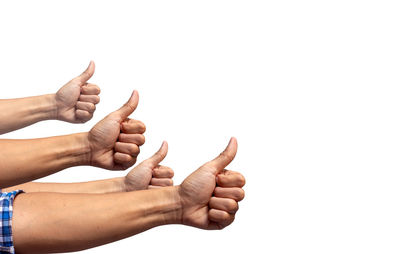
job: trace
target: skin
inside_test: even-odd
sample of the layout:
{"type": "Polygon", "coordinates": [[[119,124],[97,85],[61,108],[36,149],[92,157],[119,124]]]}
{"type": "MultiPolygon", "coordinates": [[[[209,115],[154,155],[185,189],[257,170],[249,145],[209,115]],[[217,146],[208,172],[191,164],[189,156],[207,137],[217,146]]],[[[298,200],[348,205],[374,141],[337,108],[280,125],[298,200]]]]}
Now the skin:
{"type": "Polygon", "coordinates": [[[18,185],[3,189],[4,192],[9,192],[14,190],[21,189],[28,193],[29,192],[46,192],[69,193],[103,193],[124,192],[149,189],[170,186],[174,185],[172,179],[174,172],[171,168],[158,164],[167,156],[168,146],[166,142],[163,142],[161,148],[151,157],[145,160],[135,167],[124,177],[120,177],[96,181],[73,183],[42,183],[32,182],[18,185]]]}
{"type": "Polygon", "coordinates": [[[83,165],[89,165],[112,170],[124,170],[135,164],[138,155],[140,151],[139,148],[145,141],[143,134],[145,130],[145,125],[139,121],[127,118],[137,107],[139,98],[138,93],[134,90],[128,102],[124,104],[121,108],[107,116],[93,127],[89,132],[69,135],[38,139],[16,140],[4,139],[0,140],[0,146],[2,150],[0,154],[0,171],[2,176],[0,180],[0,189],[31,181],[59,171],[69,167],[83,165]]]}
{"type": "MultiPolygon", "coordinates": [[[[21,188],[29,192],[18,195],[14,202],[12,225],[14,243],[17,253],[38,253],[76,251],[97,246],[131,236],[156,226],[170,224],[182,224],[205,229],[221,229],[231,224],[238,209],[238,202],[244,198],[243,186],[245,181],[241,174],[224,169],[235,157],[238,142],[233,138],[224,152],[215,159],[205,164],[193,173],[179,186],[172,186],[173,169],[158,164],[165,158],[167,151],[166,141],[157,153],[130,171],[126,177],[74,184],[34,183],[19,184],[51,174],[68,167],[83,165],[89,165],[112,170],[123,170],[135,164],[139,149],[144,142],[145,125],[139,121],[127,118],[136,109],[138,102],[138,94],[135,90],[128,102],[118,110],[110,114],[96,125],[88,132],[56,137],[26,140],[0,140],[0,170],[3,176],[0,180],[0,188],[17,185],[8,189],[21,188]]],[[[91,119],[99,98],[100,89],[95,85],[87,82],[94,74],[94,64],[92,61],[86,71],[63,86],[56,94],[9,100],[0,100],[0,107],[5,110],[0,115],[1,124],[0,134],[18,129],[43,120],[56,119],[73,123],[82,123],[91,119]]]]}
{"type": "Polygon", "coordinates": [[[134,235],[157,226],[171,224],[182,224],[208,230],[221,229],[231,224],[238,209],[238,202],[244,198],[243,186],[245,182],[244,178],[241,174],[224,169],[234,159],[237,149],[236,139],[232,138],[225,151],[212,161],[206,163],[184,180],[181,185],[141,191],[105,194],[73,194],[51,193],[28,193],[18,195],[14,202],[14,212],[12,226],[15,248],[17,253],[43,253],[77,251],[101,245],[134,235]]]}
{"type": "Polygon", "coordinates": [[[99,93],[100,89],[97,85],[88,83],[89,79],[93,76],[95,69],[94,62],[90,62],[88,68],[80,75],[70,81],[57,91],[57,93],[31,97],[14,99],[4,99],[0,100],[0,123],[0,134],[2,134],[16,130],[44,120],[58,120],[76,123],[83,123],[91,119],[96,108],[96,104],[100,101],[99,93]]]}

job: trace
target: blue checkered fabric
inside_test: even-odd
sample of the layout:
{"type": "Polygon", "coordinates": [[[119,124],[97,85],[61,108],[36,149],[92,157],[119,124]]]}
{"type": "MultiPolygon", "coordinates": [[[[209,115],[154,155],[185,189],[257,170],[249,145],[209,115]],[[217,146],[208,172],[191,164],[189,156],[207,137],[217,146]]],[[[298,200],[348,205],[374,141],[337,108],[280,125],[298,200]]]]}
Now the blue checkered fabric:
{"type": "Polygon", "coordinates": [[[22,190],[18,190],[10,192],[1,192],[0,197],[0,254],[11,253],[15,253],[14,248],[12,236],[12,226],[11,224],[13,208],[12,210],[13,201],[16,195],[22,192],[22,190]]]}

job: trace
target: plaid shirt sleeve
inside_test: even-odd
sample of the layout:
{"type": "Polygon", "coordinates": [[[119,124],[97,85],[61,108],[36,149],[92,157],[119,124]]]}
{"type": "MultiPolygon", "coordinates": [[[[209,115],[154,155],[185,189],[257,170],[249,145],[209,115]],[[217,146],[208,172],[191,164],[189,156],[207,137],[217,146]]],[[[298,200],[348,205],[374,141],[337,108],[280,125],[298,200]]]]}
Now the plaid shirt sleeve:
{"type": "Polygon", "coordinates": [[[24,192],[21,190],[17,190],[10,192],[1,192],[0,197],[0,254],[11,253],[15,253],[14,248],[12,236],[12,214],[13,210],[12,208],[14,199],[17,194],[24,192]]]}

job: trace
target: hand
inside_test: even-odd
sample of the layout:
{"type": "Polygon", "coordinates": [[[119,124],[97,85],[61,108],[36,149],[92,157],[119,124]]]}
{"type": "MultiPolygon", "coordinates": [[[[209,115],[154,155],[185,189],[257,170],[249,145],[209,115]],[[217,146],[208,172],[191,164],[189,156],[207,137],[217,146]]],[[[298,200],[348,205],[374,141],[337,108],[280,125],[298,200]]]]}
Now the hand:
{"type": "Polygon", "coordinates": [[[174,171],[170,168],[158,164],[166,157],[168,150],[168,144],[164,141],[161,147],[153,156],[146,160],[142,162],[134,168],[125,176],[123,184],[125,191],[131,191],[148,189],[161,187],[168,186],[172,186],[173,182],[171,178],[174,176],[174,171]]]}
{"type": "Polygon", "coordinates": [[[244,177],[239,173],[226,170],[224,169],[235,157],[237,150],[237,142],[235,138],[232,138],[227,147],[218,157],[202,166],[185,179],[179,187],[178,192],[181,200],[182,210],[182,223],[186,225],[192,226],[204,229],[221,229],[227,226],[233,222],[236,213],[238,209],[238,202],[244,198],[244,192],[242,188],[245,183],[244,177]]]}
{"type": "Polygon", "coordinates": [[[100,88],[96,85],[88,83],[86,82],[94,75],[95,66],[93,61],[91,61],[87,69],[79,76],[75,78],[70,81],[65,85],[56,93],[55,97],[57,112],[56,119],[68,122],[75,123],[82,123],[86,122],[91,119],[96,108],[95,105],[99,103],[100,99],[98,95],[100,92],[100,88]]]}
{"type": "Polygon", "coordinates": [[[124,170],[135,164],[138,155],[140,151],[139,146],[143,145],[145,141],[143,134],[145,131],[145,126],[142,122],[127,118],[137,108],[139,97],[137,91],[134,91],[131,96],[128,102],[124,104],[121,108],[105,117],[105,118],[96,124],[88,133],[87,138],[91,152],[90,161],[90,165],[112,170],[124,170]]]}

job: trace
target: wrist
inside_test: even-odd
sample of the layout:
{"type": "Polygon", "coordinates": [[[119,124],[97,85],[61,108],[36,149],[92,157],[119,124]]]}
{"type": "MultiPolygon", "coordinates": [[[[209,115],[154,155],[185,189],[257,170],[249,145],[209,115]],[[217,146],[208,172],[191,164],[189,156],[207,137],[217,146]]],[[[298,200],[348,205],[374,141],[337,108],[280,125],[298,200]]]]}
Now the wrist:
{"type": "Polygon", "coordinates": [[[90,144],[88,138],[88,134],[89,133],[85,132],[83,133],[79,133],[73,134],[74,138],[73,138],[75,150],[74,154],[77,159],[76,163],[77,167],[79,165],[90,165],[91,163],[91,149],[90,144]]]}
{"type": "Polygon", "coordinates": [[[129,192],[128,188],[126,184],[126,177],[119,177],[115,178],[115,184],[117,190],[118,188],[118,192],[129,192]]]}
{"type": "Polygon", "coordinates": [[[146,192],[151,192],[157,193],[155,199],[154,198],[148,203],[152,206],[147,209],[146,214],[150,216],[153,214],[157,214],[157,216],[160,216],[157,225],[180,224],[182,224],[182,203],[179,194],[179,186],[172,186],[168,187],[164,187],[158,189],[146,190],[146,192]],[[158,202],[154,202],[157,198],[158,202]],[[153,205],[158,204],[159,205],[153,205]]]}
{"type": "Polygon", "coordinates": [[[55,97],[55,94],[48,94],[39,96],[35,97],[31,97],[37,101],[35,101],[31,102],[36,106],[30,110],[29,114],[32,116],[36,116],[37,120],[37,121],[44,120],[53,120],[57,118],[57,105],[55,97]]]}
{"type": "Polygon", "coordinates": [[[169,214],[165,214],[165,220],[166,224],[183,224],[182,216],[183,212],[183,208],[179,189],[180,189],[180,185],[177,186],[165,187],[170,193],[169,193],[172,205],[171,208],[171,213],[169,214]]]}
{"type": "Polygon", "coordinates": [[[42,104],[43,111],[45,114],[44,120],[57,120],[58,109],[57,108],[56,95],[54,94],[48,94],[41,96],[42,100],[42,104]]]}

